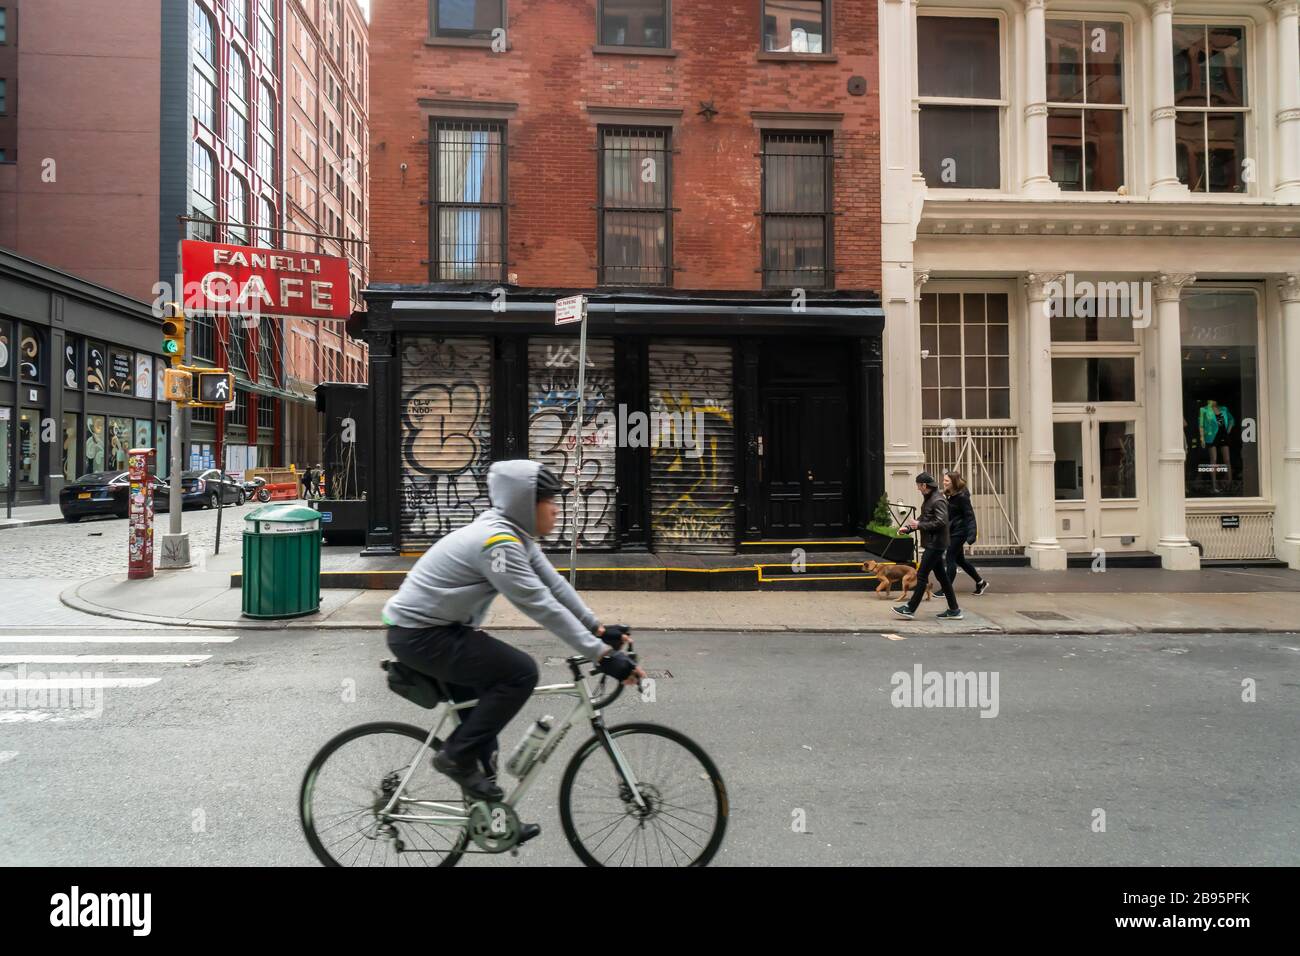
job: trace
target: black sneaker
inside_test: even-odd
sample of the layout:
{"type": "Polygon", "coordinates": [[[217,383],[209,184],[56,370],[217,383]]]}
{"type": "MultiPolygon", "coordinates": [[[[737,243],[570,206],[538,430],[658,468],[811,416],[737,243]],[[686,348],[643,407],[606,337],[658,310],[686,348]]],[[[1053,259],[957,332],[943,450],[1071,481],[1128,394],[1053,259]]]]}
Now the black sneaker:
{"type": "Polygon", "coordinates": [[[960,620],[965,617],[960,609],[949,609],[942,612],[937,615],[938,619],[953,620],[960,620]]]}
{"type": "Polygon", "coordinates": [[[520,825],[520,834],[518,844],[522,844],[531,840],[540,835],[541,831],[540,825],[533,823],[525,823],[520,825]]]}
{"type": "Polygon", "coordinates": [[[445,756],[444,752],[440,752],[432,758],[433,768],[459,785],[468,796],[475,800],[498,802],[504,799],[504,794],[500,787],[477,766],[464,766],[445,756]]]}
{"type": "Polygon", "coordinates": [[[976,596],[981,595],[987,591],[989,584],[986,579],[982,579],[976,586],[974,593],[976,596]]]}
{"type": "Polygon", "coordinates": [[[899,615],[899,616],[911,619],[915,617],[915,613],[907,604],[900,604],[902,605],[897,605],[892,608],[893,612],[899,615]]]}

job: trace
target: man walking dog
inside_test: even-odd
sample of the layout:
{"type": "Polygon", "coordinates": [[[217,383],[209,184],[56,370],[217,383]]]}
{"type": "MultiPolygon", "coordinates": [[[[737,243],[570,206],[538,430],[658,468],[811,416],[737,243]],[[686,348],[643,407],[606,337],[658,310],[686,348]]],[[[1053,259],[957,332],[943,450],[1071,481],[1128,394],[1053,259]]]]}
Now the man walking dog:
{"type": "Polygon", "coordinates": [[[916,475],[917,490],[923,494],[924,500],[919,517],[910,519],[901,527],[904,532],[919,531],[922,553],[915,589],[908,603],[894,606],[893,611],[903,617],[912,619],[925,594],[930,574],[934,574],[947,599],[948,609],[937,615],[940,619],[961,620],[963,615],[957,603],[953,586],[945,567],[945,557],[949,542],[948,503],[935,478],[927,471],[916,475]]]}

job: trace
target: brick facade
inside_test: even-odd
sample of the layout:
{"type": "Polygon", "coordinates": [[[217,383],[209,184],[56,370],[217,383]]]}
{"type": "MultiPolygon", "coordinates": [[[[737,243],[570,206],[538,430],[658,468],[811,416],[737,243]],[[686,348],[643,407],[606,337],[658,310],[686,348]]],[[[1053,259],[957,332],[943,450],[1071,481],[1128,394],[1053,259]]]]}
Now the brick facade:
{"type": "Polygon", "coordinates": [[[877,12],[875,0],[834,0],[831,53],[821,56],[761,55],[760,0],[673,3],[669,56],[596,52],[596,0],[543,0],[507,3],[509,49],[501,54],[482,47],[427,43],[428,0],[386,0],[375,7],[370,28],[372,84],[371,127],[372,281],[420,284],[429,280],[428,207],[428,122],[445,108],[429,101],[480,101],[518,104],[509,115],[509,270],[522,286],[592,287],[597,281],[596,120],[588,107],[682,110],[673,141],[673,286],[684,289],[741,291],[761,289],[760,130],[753,112],[842,115],[822,118],[835,127],[834,240],[837,289],[880,289],[879,170],[879,112],[877,94],[877,12]],[[851,77],[866,78],[865,96],[848,93],[851,77]],[[719,112],[711,121],[698,113],[706,100],[719,112]]]}

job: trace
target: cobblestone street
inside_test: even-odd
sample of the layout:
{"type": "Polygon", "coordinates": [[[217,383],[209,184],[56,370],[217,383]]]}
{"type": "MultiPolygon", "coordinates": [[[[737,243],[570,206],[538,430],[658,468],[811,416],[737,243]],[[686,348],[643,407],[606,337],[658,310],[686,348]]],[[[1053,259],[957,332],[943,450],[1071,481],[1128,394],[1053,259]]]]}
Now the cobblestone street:
{"type": "MultiPolygon", "coordinates": [[[[7,579],[43,578],[80,579],[127,571],[127,519],[101,518],[72,523],[42,525],[0,532],[0,564],[7,579]]],[[[215,548],[218,511],[214,510],[185,510],[182,528],[191,533],[191,552],[197,563],[200,553],[211,555],[215,548]]],[[[227,506],[222,516],[221,552],[240,549],[244,517],[258,505],[251,503],[241,507],[227,506]]],[[[155,518],[155,555],[168,526],[169,516],[165,512],[155,518]]]]}

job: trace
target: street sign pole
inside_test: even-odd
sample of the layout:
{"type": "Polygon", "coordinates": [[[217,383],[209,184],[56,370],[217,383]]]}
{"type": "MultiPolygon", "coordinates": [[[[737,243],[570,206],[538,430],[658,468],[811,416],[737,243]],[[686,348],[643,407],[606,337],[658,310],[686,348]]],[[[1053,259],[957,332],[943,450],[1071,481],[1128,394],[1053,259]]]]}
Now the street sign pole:
{"type": "Polygon", "coordinates": [[[581,533],[581,509],[580,479],[582,467],[583,439],[583,425],[585,417],[585,380],[587,313],[587,297],[579,295],[556,300],[555,324],[559,326],[576,322],[580,323],[580,341],[578,367],[576,433],[573,482],[573,500],[570,506],[570,512],[572,516],[569,576],[571,586],[576,587],[578,539],[581,533]]]}
{"type": "Polygon", "coordinates": [[[585,420],[585,374],[587,331],[586,309],[584,304],[580,326],[580,338],[577,405],[575,466],[573,484],[573,498],[571,509],[573,515],[570,557],[570,585],[576,588],[578,538],[581,532],[582,502],[579,483],[582,470],[583,454],[583,424],[585,420]]]}

